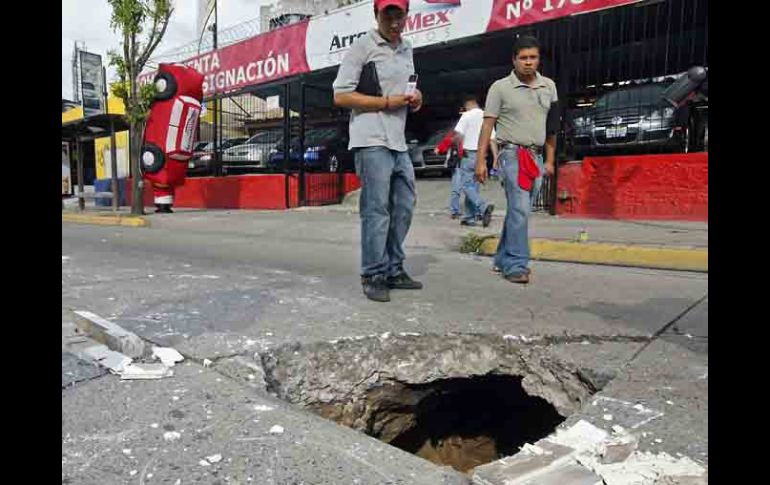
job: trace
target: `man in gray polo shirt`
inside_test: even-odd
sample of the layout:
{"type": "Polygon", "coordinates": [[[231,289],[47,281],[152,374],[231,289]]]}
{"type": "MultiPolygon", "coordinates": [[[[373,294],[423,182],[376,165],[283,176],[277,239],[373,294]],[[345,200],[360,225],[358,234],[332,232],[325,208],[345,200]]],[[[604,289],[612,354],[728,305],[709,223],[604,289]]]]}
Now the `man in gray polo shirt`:
{"type": "Polygon", "coordinates": [[[361,272],[363,293],[373,301],[390,301],[389,289],[422,289],[422,284],[410,278],[403,269],[404,255],[403,244],[410,225],[416,200],[414,174],[405,139],[405,124],[408,110],[418,111],[423,103],[421,93],[416,89],[413,94],[406,94],[409,77],[415,73],[411,43],[401,38],[408,14],[408,0],[374,0],[374,6],[377,28],[358,38],[344,57],[333,85],[335,105],[351,109],[349,129],[349,149],[354,150],[356,170],[362,185],[360,200],[362,268],[361,272]],[[382,96],[374,96],[356,91],[365,64],[374,62],[382,96]]]}
{"type": "MultiPolygon", "coordinates": [[[[537,197],[543,174],[553,175],[554,169],[556,137],[554,123],[547,123],[557,112],[557,92],[555,82],[537,72],[540,56],[539,42],[534,37],[524,36],[516,40],[513,50],[513,72],[507,77],[496,81],[488,92],[478,154],[486,153],[493,127],[496,127],[496,138],[501,147],[499,160],[507,201],[507,212],[494,263],[494,271],[500,271],[507,280],[516,283],[529,283],[531,272],[529,266],[528,218],[533,199],[537,197]],[[542,159],[545,150],[545,163],[542,159]]],[[[486,182],[487,174],[486,160],[479,155],[476,164],[476,177],[482,183],[486,182]]]]}

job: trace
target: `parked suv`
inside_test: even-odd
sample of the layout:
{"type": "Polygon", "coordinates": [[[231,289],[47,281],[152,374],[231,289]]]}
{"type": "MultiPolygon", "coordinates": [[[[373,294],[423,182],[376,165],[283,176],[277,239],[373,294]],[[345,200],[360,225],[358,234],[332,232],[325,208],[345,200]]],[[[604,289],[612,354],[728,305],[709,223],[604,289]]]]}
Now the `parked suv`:
{"type": "Polygon", "coordinates": [[[567,136],[576,157],[581,158],[586,155],[607,155],[634,152],[687,152],[702,148],[702,128],[697,126],[699,117],[695,116],[690,105],[674,108],[663,100],[663,93],[670,83],[656,83],[621,88],[603,95],[589,108],[571,113],[567,120],[567,136]]]}

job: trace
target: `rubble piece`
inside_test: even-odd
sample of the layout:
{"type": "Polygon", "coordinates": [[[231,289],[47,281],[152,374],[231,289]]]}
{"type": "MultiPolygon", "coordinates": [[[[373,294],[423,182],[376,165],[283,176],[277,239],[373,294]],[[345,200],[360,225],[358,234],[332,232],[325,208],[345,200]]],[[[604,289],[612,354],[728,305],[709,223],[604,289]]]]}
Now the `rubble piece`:
{"type": "Polygon", "coordinates": [[[156,363],[142,364],[135,364],[133,363],[126,366],[120,374],[121,380],[144,379],[158,379],[173,376],[173,371],[165,365],[156,363]]]}
{"type": "Polygon", "coordinates": [[[282,426],[278,425],[275,425],[271,427],[269,431],[270,434],[282,434],[284,433],[284,429],[282,426]]]}
{"type": "Polygon", "coordinates": [[[594,450],[608,438],[608,433],[584,420],[580,420],[569,428],[565,430],[560,430],[554,435],[547,438],[550,442],[573,448],[579,452],[594,450]]]}
{"type": "Polygon", "coordinates": [[[546,454],[551,454],[548,452],[539,446],[530,444],[531,443],[525,443],[521,448],[521,452],[523,453],[540,456],[546,454]]]}
{"type": "Polygon", "coordinates": [[[648,452],[641,452],[636,450],[625,460],[617,463],[607,464],[600,463],[590,456],[582,456],[578,458],[579,462],[592,470],[603,478],[606,485],[652,485],[658,483],[679,483],[680,479],[686,479],[693,483],[698,483],[691,481],[706,477],[707,470],[687,457],[675,458],[664,452],[656,454],[648,452]]]}
{"type": "Polygon", "coordinates": [[[519,481],[514,482],[506,481],[505,485],[511,484],[532,485],[543,485],[547,484],[560,485],[604,485],[602,478],[584,467],[573,463],[569,463],[554,467],[550,467],[543,473],[534,478],[519,482],[519,481]]]}
{"type": "Polygon", "coordinates": [[[163,434],[164,441],[174,441],[178,440],[181,436],[182,435],[178,432],[174,431],[168,431],[163,434]]]}
{"type": "Polygon", "coordinates": [[[99,344],[90,346],[83,350],[77,353],[77,356],[85,360],[92,361],[108,369],[114,373],[121,373],[125,367],[131,363],[133,359],[121,353],[109,349],[106,345],[99,344]]]}
{"type": "Polygon", "coordinates": [[[118,325],[93,313],[85,311],[74,311],[75,321],[76,326],[93,339],[105,345],[110,349],[124,354],[132,358],[138,358],[143,356],[146,351],[145,342],[135,334],[124,329],[118,325]]]}
{"type": "Polygon", "coordinates": [[[222,460],[222,455],[220,454],[216,454],[206,457],[206,459],[209,463],[213,464],[217,463],[222,460]]]}
{"type": "Polygon", "coordinates": [[[212,361],[206,358],[203,361],[203,367],[206,368],[210,367],[212,363],[212,361]]]}
{"type": "MultiPolygon", "coordinates": [[[[475,468],[473,472],[473,483],[488,485],[520,485],[540,483],[547,483],[539,481],[539,477],[544,473],[550,470],[570,463],[575,452],[573,448],[553,443],[546,440],[541,440],[534,445],[524,444],[521,452],[511,457],[507,457],[475,468]]],[[[573,482],[553,482],[562,485],[572,485],[573,482]]],[[[573,483],[583,485],[582,481],[573,483]]]]}
{"type": "Polygon", "coordinates": [[[114,373],[119,374],[125,369],[125,367],[131,364],[133,360],[125,355],[121,353],[110,351],[109,355],[100,361],[99,363],[114,373]]]}
{"type": "Polygon", "coordinates": [[[600,453],[601,458],[600,462],[603,464],[607,464],[616,463],[627,459],[638,447],[638,442],[632,435],[627,435],[609,440],[603,444],[600,453]]]}
{"type": "Polygon", "coordinates": [[[170,347],[152,347],[152,353],[153,357],[158,358],[162,363],[168,367],[173,367],[176,363],[184,360],[184,358],[179,352],[174,349],[170,347]]]}

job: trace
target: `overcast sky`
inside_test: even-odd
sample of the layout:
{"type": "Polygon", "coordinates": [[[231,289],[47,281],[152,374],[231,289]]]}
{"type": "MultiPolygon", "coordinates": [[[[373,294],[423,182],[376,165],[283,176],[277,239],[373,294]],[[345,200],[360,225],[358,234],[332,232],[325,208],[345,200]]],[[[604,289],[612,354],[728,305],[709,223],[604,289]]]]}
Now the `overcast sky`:
{"type": "MultiPolygon", "coordinates": [[[[84,42],[88,51],[102,55],[103,63],[107,64],[107,50],[121,48],[119,36],[110,29],[111,10],[107,0],[62,0],[62,98],[73,99],[71,63],[74,41],[84,42]]],[[[156,55],[165,52],[197,39],[195,32],[197,0],[174,0],[175,9],[163,40],[156,50],[156,55]]],[[[259,5],[272,3],[271,0],[218,0],[219,30],[259,17],[259,5]]],[[[108,66],[108,80],[112,80],[113,74],[108,66]]]]}

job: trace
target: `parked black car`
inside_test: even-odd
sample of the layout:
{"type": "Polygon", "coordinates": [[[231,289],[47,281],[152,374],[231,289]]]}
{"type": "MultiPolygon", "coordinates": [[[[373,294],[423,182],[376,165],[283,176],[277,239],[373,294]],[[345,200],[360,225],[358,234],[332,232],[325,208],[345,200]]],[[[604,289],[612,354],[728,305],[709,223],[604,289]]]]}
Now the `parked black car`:
{"type": "MultiPolygon", "coordinates": [[[[213,168],[212,164],[213,156],[213,142],[209,142],[204,145],[198,147],[191,158],[188,162],[187,176],[207,176],[213,174],[213,168]]],[[[242,144],[249,139],[245,137],[237,137],[222,140],[221,150],[223,151],[231,147],[242,144]]]]}
{"type": "Polygon", "coordinates": [[[708,118],[696,114],[694,107],[690,103],[675,109],[663,99],[662,94],[671,82],[629,86],[601,95],[590,108],[568,112],[566,131],[568,144],[577,159],[587,155],[609,155],[629,153],[689,152],[703,149],[703,120],[708,118]]]}
{"type": "MultiPolygon", "coordinates": [[[[337,172],[341,171],[350,172],[354,171],[354,160],[353,153],[348,150],[349,139],[347,126],[340,127],[324,127],[308,129],[305,134],[304,141],[304,151],[300,157],[299,137],[294,137],[290,142],[290,160],[289,169],[299,171],[301,159],[306,171],[317,172],[337,172]]],[[[269,156],[267,166],[274,171],[283,171],[284,165],[283,138],[276,143],[269,156]]]]}

